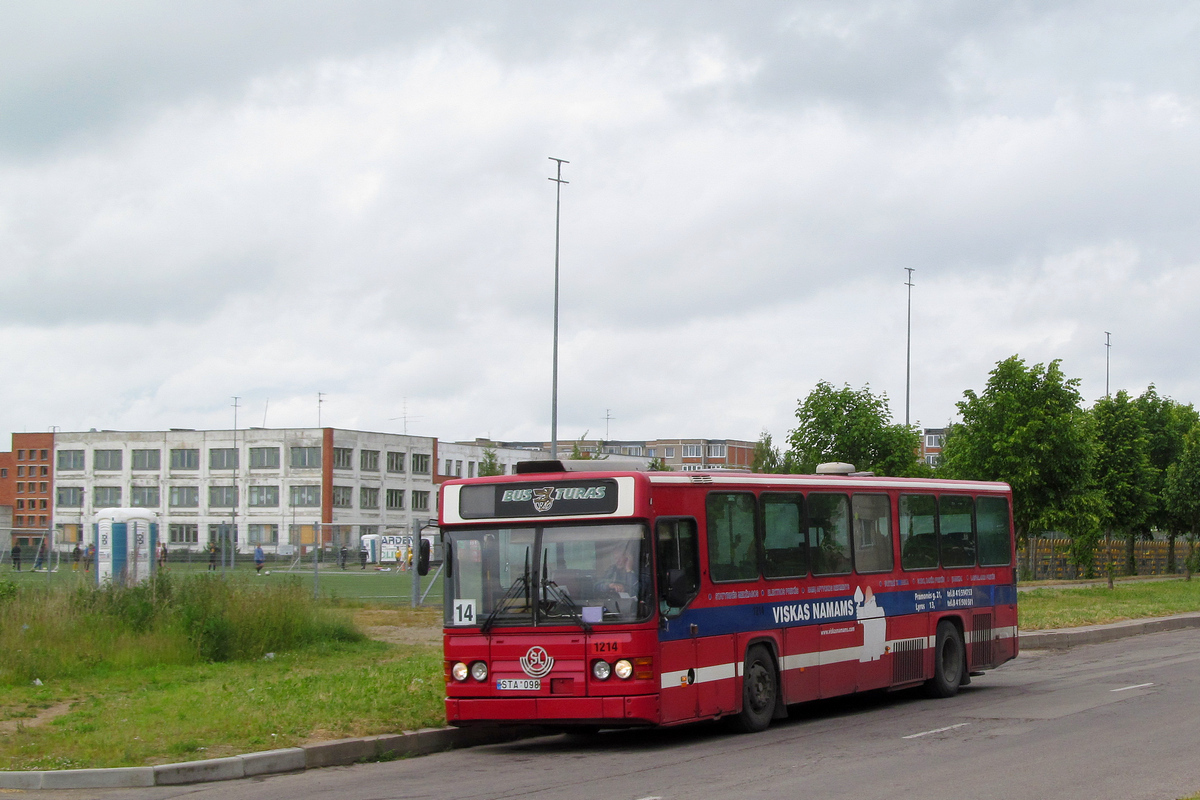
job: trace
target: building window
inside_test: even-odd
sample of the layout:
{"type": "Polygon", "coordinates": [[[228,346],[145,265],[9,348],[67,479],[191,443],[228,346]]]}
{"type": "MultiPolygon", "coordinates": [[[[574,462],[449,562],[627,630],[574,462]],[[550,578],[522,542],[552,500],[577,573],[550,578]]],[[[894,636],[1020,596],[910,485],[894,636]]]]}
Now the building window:
{"type": "Polygon", "coordinates": [[[352,502],[353,488],[348,486],[333,486],[333,494],[332,503],[335,508],[348,508],[352,507],[352,502]]]}
{"type": "Polygon", "coordinates": [[[404,490],[400,489],[388,489],[386,492],[386,506],[388,510],[402,510],[404,507],[404,490]]]}
{"type": "Polygon", "coordinates": [[[136,471],[156,471],[161,469],[160,458],[161,460],[161,451],[157,449],[136,449],[132,451],[131,457],[132,469],[136,471]]]}
{"type": "Polygon", "coordinates": [[[405,453],[401,452],[387,452],[387,459],[386,464],[388,473],[403,473],[405,470],[405,453]]]}
{"type": "Polygon", "coordinates": [[[414,453],[411,457],[412,471],[419,474],[429,474],[430,470],[430,455],[414,453]]]}
{"type": "Polygon", "coordinates": [[[49,472],[48,467],[46,466],[41,466],[40,469],[40,475],[43,476],[48,476],[49,472]]]}
{"type": "Polygon", "coordinates": [[[726,445],[719,445],[711,444],[707,446],[707,456],[711,458],[726,458],[726,445]]]}
{"type": "Polygon", "coordinates": [[[84,470],[84,450],[60,450],[58,453],[58,468],[60,471],[67,470],[84,470]]]}
{"type": "Polygon", "coordinates": [[[199,469],[199,449],[172,449],[170,452],[170,468],[174,470],[195,470],[199,469]]]}
{"type": "Polygon", "coordinates": [[[16,482],[16,493],[23,493],[25,485],[23,482],[16,482]]]}
{"type": "Polygon", "coordinates": [[[43,510],[47,510],[47,500],[43,498],[38,501],[39,503],[39,508],[43,510]]]}
{"type": "Polygon", "coordinates": [[[96,471],[120,471],[122,468],[122,450],[95,450],[93,456],[93,466],[96,471]]]}
{"type": "Polygon", "coordinates": [[[220,546],[223,542],[231,546],[236,545],[238,538],[238,533],[237,526],[229,523],[222,523],[220,524],[209,524],[208,529],[208,537],[210,542],[220,546]]]}
{"type": "Polygon", "coordinates": [[[46,493],[48,490],[48,485],[45,481],[39,484],[38,492],[42,493],[46,493]]]}
{"type": "Polygon", "coordinates": [[[40,452],[40,459],[38,460],[44,461],[48,460],[48,450],[42,449],[40,452]]]}
{"type": "Polygon", "coordinates": [[[17,451],[17,460],[21,461],[25,460],[25,452],[22,448],[17,451]]]}
{"type": "Polygon", "coordinates": [[[362,471],[379,472],[379,459],[380,451],[368,450],[362,450],[360,453],[360,468],[362,471]]]}
{"type": "Polygon", "coordinates": [[[631,446],[626,449],[626,454],[634,456],[641,456],[643,447],[639,446],[631,446]]]}
{"type": "Polygon", "coordinates": [[[95,508],[111,508],[120,507],[121,503],[121,487],[102,487],[98,486],[93,488],[93,504],[95,508]]]}
{"type": "Polygon", "coordinates": [[[455,463],[455,473],[454,473],[456,477],[462,477],[462,473],[463,463],[461,460],[456,460],[455,463]]]}
{"type": "Polygon", "coordinates": [[[475,477],[475,470],[476,464],[472,461],[468,461],[468,473],[467,477],[471,478],[475,477]]]}
{"type": "Polygon", "coordinates": [[[173,544],[193,544],[198,543],[198,524],[170,524],[169,529],[169,541],[173,544]]]}
{"type": "Polygon", "coordinates": [[[675,458],[675,447],[665,447],[663,451],[663,458],[675,458]]]}
{"type": "Polygon", "coordinates": [[[157,508],[160,504],[160,492],[159,487],[155,486],[141,487],[136,486],[131,487],[130,498],[130,505],[134,507],[157,508]]]}
{"type": "Polygon", "coordinates": [[[353,469],[353,448],[343,448],[335,447],[333,450],[333,468],[348,470],[353,469]]]}
{"type": "Polygon", "coordinates": [[[238,466],[238,452],[236,448],[212,448],[209,450],[210,458],[210,469],[217,470],[236,469],[238,466]]]}
{"type": "Polygon", "coordinates": [[[24,503],[25,503],[24,499],[18,499],[17,502],[17,509],[20,510],[24,510],[24,503]]]}
{"type": "Polygon", "coordinates": [[[83,489],[80,487],[63,487],[59,486],[56,492],[56,503],[58,507],[65,508],[81,508],[83,504],[83,489]]]}
{"type": "Polygon", "coordinates": [[[703,446],[698,444],[686,444],[682,446],[682,451],[681,456],[684,458],[701,458],[703,453],[703,446]]]}
{"type": "Polygon", "coordinates": [[[448,477],[453,476],[453,459],[446,459],[444,469],[442,474],[448,477]]]}
{"type": "Polygon", "coordinates": [[[280,466],[280,449],[277,447],[252,447],[249,451],[250,462],[249,465],[251,469],[278,469],[280,466]]]}
{"type": "Polygon", "coordinates": [[[321,447],[291,447],[290,450],[291,455],[290,460],[291,467],[296,468],[317,468],[321,467],[321,447]]]}
{"type": "Polygon", "coordinates": [[[429,511],[429,498],[430,492],[426,491],[412,491],[412,511],[429,511]]]}
{"type": "Polygon", "coordinates": [[[254,507],[278,507],[279,503],[279,487],[272,485],[267,485],[263,486],[250,486],[248,490],[248,498],[249,506],[254,507]]]}
{"type": "Polygon", "coordinates": [[[360,487],[360,509],[378,509],[379,505],[379,497],[380,489],[372,487],[360,487]]]}
{"type": "Polygon", "coordinates": [[[193,486],[173,486],[169,488],[169,506],[180,508],[193,508],[198,507],[199,493],[199,487],[193,486]]]}
{"type": "Polygon", "coordinates": [[[249,544],[258,545],[262,544],[273,545],[278,544],[278,524],[248,524],[248,540],[249,544]]]}
{"type": "Polygon", "coordinates": [[[5,480],[8,476],[8,469],[6,468],[0,468],[0,478],[5,478],[5,480]]]}
{"type": "Polygon", "coordinates": [[[20,477],[24,477],[24,473],[25,469],[24,466],[18,466],[17,469],[17,476],[20,477]]]}
{"type": "Polygon", "coordinates": [[[321,487],[318,485],[298,485],[290,487],[290,505],[298,507],[316,507],[321,505],[320,492],[321,487]]]}
{"type": "Polygon", "coordinates": [[[936,434],[926,436],[926,447],[930,447],[941,448],[944,443],[944,435],[936,434]]]}
{"type": "Polygon", "coordinates": [[[209,486],[209,502],[208,504],[210,508],[232,508],[236,507],[238,494],[236,486],[209,486]]]}

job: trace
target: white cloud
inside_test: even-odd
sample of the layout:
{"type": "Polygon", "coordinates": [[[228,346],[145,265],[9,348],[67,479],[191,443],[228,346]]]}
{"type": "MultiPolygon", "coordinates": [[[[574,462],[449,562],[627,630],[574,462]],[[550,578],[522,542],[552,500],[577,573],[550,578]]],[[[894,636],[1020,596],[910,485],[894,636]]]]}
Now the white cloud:
{"type": "MultiPolygon", "coordinates": [[[[904,414],[905,267],[915,267],[912,418],[933,426],[946,421],[965,387],[979,388],[996,361],[1017,352],[1032,362],[1060,358],[1091,399],[1104,391],[1104,330],[1114,331],[1113,384],[1138,391],[1152,380],[1165,393],[1190,402],[1199,388],[1189,353],[1200,255],[1193,213],[1200,176],[1195,87],[1128,57],[1110,64],[1089,51],[1090,69],[1067,64],[1046,45],[1047,25],[1079,55],[1085,51],[1080,10],[1069,4],[1035,18],[1011,11],[980,19],[911,5],[791,15],[757,9],[759,27],[709,8],[679,31],[651,14],[617,24],[594,7],[556,23],[573,44],[534,54],[518,47],[521,19],[429,20],[411,36],[347,36],[302,58],[296,45],[221,73],[219,92],[164,80],[139,113],[33,156],[21,146],[0,152],[0,327],[6,340],[0,367],[10,378],[0,429],[207,427],[230,423],[232,395],[242,396],[246,423],[278,425],[314,425],[319,391],[325,424],[398,430],[406,402],[412,431],[447,437],[548,437],[554,194],[550,156],[565,157],[560,439],[601,431],[610,408],[616,437],[703,435],[753,438],[765,426],[782,440],[798,400],[820,379],[887,391],[896,417],[904,414]],[[879,57],[872,43],[924,27],[922,37],[879,57]],[[825,49],[824,62],[794,52],[799,40],[825,49]]],[[[1148,50],[1168,26],[1149,16],[1135,36],[1148,50]]],[[[1129,22],[1118,17],[1087,21],[1116,36],[1129,22]]]]}

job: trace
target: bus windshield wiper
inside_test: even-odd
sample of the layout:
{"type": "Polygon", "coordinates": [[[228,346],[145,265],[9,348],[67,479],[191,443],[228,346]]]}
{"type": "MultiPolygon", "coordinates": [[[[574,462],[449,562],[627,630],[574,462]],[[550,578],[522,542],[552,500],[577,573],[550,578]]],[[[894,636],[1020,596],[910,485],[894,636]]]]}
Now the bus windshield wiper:
{"type": "Polygon", "coordinates": [[[487,633],[496,622],[502,610],[524,590],[526,597],[526,607],[529,608],[529,552],[527,548],[525,556],[524,572],[515,579],[499,602],[498,602],[481,627],[481,633],[487,633]]]}
{"type": "Polygon", "coordinates": [[[579,623],[585,632],[589,634],[592,632],[591,624],[583,619],[582,610],[573,600],[567,591],[560,587],[553,581],[548,578],[545,559],[543,559],[543,573],[541,583],[541,587],[544,593],[551,593],[554,606],[564,605],[567,609],[568,615],[577,618],[579,623]]]}

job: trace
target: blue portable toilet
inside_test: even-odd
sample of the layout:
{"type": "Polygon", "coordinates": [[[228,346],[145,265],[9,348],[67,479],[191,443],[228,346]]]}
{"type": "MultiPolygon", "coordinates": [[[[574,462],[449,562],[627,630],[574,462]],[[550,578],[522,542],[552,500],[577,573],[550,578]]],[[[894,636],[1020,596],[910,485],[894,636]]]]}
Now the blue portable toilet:
{"type": "Polygon", "coordinates": [[[108,581],[123,585],[134,585],[149,579],[157,569],[155,555],[158,544],[158,523],[156,514],[146,509],[136,508],[110,508],[96,511],[93,525],[93,543],[96,555],[96,580],[98,585],[108,581]]]}

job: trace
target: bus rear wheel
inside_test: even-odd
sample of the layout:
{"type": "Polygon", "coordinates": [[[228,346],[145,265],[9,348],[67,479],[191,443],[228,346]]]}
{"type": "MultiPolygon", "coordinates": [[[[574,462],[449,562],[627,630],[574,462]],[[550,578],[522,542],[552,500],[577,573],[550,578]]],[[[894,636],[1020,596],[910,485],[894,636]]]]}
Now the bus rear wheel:
{"type": "Polygon", "coordinates": [[[963,681],[966,667],[964,646],[961,634],[953,623],[944,619],[938,624],[935,641],[935,670],[934,677],[926,682],[926,691],[930,696],[938,698],[947,698],[955,695],[963,681]]]}
{"type": "Polygon", "coordinates": [[[764,730],[769,726],[774,714],[778,692],[778,683],[773,661],[766,647],[757,645],[748,649],[743,674],[743,691],[742,710],[733,720],[734,727],[743,732],[756,732],[764,730]]]}

